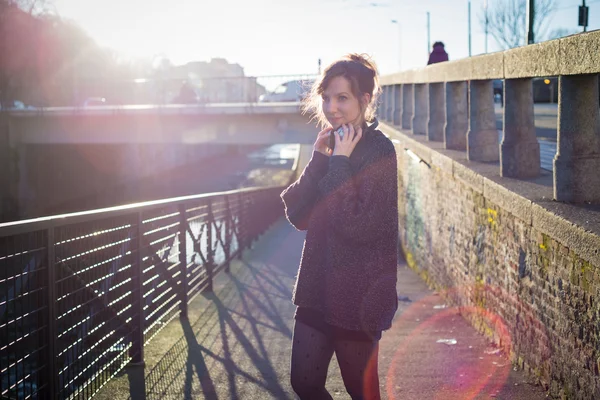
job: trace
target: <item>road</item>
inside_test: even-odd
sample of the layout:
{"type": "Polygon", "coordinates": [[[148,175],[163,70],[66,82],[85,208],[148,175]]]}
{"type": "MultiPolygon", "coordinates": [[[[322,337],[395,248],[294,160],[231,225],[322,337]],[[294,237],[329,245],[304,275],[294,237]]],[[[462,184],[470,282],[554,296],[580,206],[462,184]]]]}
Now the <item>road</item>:
{"type": "MultiPolygon", "coordinates": [[[[534,107],[535,117],[536,137],[556,141],[557,139],[557,120],[558,104],[545,104],[535,104],[534,107]]],[[[502,131],[503,109],[500,104],[496,104],[495,109],[497,121],[497,128],[502,131]]]]}
{"type": "MultiPolygon", "coordinates": [[[[546,170],[553,171],[553,160],[556,153],[557,129],[557,116],[558,108],[557,104],[534,104],[536,135],[540,144],[540,149],[541,167],[546,170]]],[[[495,104],[495,110],[497,122],[497,128],[499,131],[499,141],[502,141],[503,117],[503,109],[499,104],[495,104]]]]}

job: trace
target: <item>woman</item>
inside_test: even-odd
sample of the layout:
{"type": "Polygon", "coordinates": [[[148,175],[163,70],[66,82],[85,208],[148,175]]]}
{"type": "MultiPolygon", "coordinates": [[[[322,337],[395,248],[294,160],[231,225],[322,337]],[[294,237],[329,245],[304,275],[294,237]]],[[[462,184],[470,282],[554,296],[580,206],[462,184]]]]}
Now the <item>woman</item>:
{"type": "Polygon", "coordinates": [[[291,385],[301,399],[332,399],[325,387],[328,366],[335,351],[346,389],[353,399],[380,399],[377,365],[378,344],[382,331],[390,328],[397,307],[396,276],[398,241],[397,166],[394,145],[377,128],[378,123],[374,116],[377,96],[380,91],[376,66],[364,56],[351,54],[327,67],[305,101],[304,110],[312,113],[324,129],[318,134],[311,159],[299,179],[281,194],[289,221],[297,230],[307,230],[302,257],[292,299],[297,306],[292,346],[291,385]],[[334,143],[330,144],[330,135],[334,135],[334,143]],[[343,134],[336,132],[341,126],[343,134]]]}
{"type": "Polygon", "coordinates": [[[433,44],[433,49],[431,53],[430,54],[429,59],[427,65],[448,61],[449,59],[448,53],[445,50],[445,46],[443,42],[438,41],[433,44]]]}

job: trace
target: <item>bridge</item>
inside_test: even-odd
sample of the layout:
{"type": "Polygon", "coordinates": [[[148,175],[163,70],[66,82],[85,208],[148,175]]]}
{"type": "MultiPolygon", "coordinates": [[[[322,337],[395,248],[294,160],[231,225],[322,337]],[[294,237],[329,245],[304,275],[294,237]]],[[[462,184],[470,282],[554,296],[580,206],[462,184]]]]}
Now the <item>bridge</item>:
{"type": "MultiPolygon", "coordinates": [[[[382,340],[382,390],[388,398],[489,398],[544,398],[540,388],[556,397],[586,399],[600,398],[600,272],[600,175],[599,54],[587,50],[600,47],[600,32],[593,32],[501,52],[445,63],[382,77],[383,97],[378,113],[382,130],[395,143],[399,164],[399,230],[407,267],[399,262],[399,310],[392,328],[382,340]],[[531,79],[557,75],[559,83],[556,151],[550,168],[543,168],[541,145],[536,135],[531,79]],[[493,79],[504,79],[503,131],[499,137],[492,85],[493,79]]],[[[303,237],[284,224],[279,194],[285,185],[279,185],[176,198],[0,225],[0,324],[1,396],[11,398],[131,397],[292,398],[286,374],[291,326],[289,293],[303,237]]],[[[16,131],[38,124],[22,136],[38,141],[45,123],[65,110],[48,117],[17,115],[16,131]]],[[[343,393],[339,373],[332,369],[329,390],[343,393]]],[[[275,127],[280,117],[258,114],[256,118],[275,127]]],[[[294,170],[299,172],[306,161],[306,152],[300,152],[294,170]]],[[[190,124],[203,125],[197,109],[190,124]]],[[[290,110],[289,119],[301,126],[290,110]]]]}
{"type": "Polygon", "coordinates": [[[41,109],[20,110],[11,113],[9,126],[11,139],[17,144],[63,144],[67,143],[96,144],[131,144],[154,143],[195,145],[206,143],[245,144],[299,143],[310,144],[314,127],[308,124],[308,118],[300,114],[300,104],[295,102],[281,103],[236,103],[202,104],[136,105],[113,105],[84,108],[76,107],[49,107],[41,109]]]}
{"type": "Polygon", "coordinates": [[[84,108],[78,107],[53,107],[16,111],[9,114],[4,137],[7,144],[0,149],[0,201],[6,211],[13,203],[19,206],[3,220],[37,217],[54,210],[73,209],[69,204],[100,196],[107,191],[117,192],[142,180],[162,179],[172,171],[197,168],[201,159],[220,157],[262,146],[290,143],[310,144],[314,131],[313,124],[308,124],[309,117],[301,115],[299,103],[220,103],[222,104],[116,105],[84,108]],[[40,204],[39,199],[44,199],[44,205],[40,204]]]}

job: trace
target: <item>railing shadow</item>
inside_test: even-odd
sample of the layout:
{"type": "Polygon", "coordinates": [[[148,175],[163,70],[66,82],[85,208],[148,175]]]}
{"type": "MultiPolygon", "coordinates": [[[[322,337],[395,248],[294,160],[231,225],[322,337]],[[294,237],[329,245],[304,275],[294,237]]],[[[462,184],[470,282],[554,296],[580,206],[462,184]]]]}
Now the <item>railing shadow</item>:
{"type": "Polygon", "coordinates": [[[244,310],[247,314],[244,318],[249,322],[252,328],[251,331],[255,337],[258,349],[253,345],[250,337],[246,334],[244,330],[235,320],[227,307],[217,298],[214,299],[218,311],[225,358],[230,361],[235,368],[227,368],[227,376],[230,388],[230,398],[238,398],[237,391],[236,377],[239,373],[239,367],[233,363],[233,359],[229,344],[229,339],[226,334],[227,329],[233,333],[234,337],[234,342],[241,345],[245,353],[245,358],[250,360],[252,364],[258,371],[260,379],[245,372],[246,375],[252,376],[252,381],[266,391],[270,393],[277,399],[284,399],[289,397],[280,383],[277,378],[277,372],[270,361],[268,352],[263,343],[262,338],[256,327],[258,322],[249,311],[246,305],[245,300],[242,295],[242,302],[244,305],[244,310]]]}
{"type": "Polygon", "coordinates": [[[204,299],[212,303],[192,324],[188,319],[180,318],[183,331],[183,335],[167,352],[144,379],[143,368],[132,367],[127,369],[130,386],[130,400],[157,400],[172,396],[183,399],[194,399],[200,392],[205,399],[218,399],[216,381],[228,386],[229,398],[242,398],[239,386],[240,378],[277,398],[288,399],[289,395],[277,379],[277,372],[270,360],[267,348],[264,344],[259,328],[266,329],[291,337],[291,331],[280,317],[276,317],[276,311],[271,303],[265,304],[254,295],[249,294],[244,281],[255,279],[254,272],[241,280],[233,274],[229,277],[234,281],[228,288],[218,294],[209,292],[203,294],[204,299]],[[252,312],[249,302],[257,305],[256,311],[273,322],[272,324],[260,321],[252,312]],[[253,370],[244,368],[239,360],[248,360],[253,370]]]}
{"type": "Polygon", "coordinates": [[[181,334],[169,343],[174,343],[143,378],[143,372],[132,367],[126,370],[129,379],[131,400],[164,399],[170,398],[189,399],[200,397],[209,399],[259,397],[263,394],[272,398],[285,399],[292,397],[291,388],[287,384],[287,372],[288,356],[283,346],[288,346],[292,338],[291,323],[294,308],[290,301],[296,263],[289,260],[290,246],[301,246],[299,241],[289,241],[288,235],[271,235],[263,240],[269,241],[269,251],[255,251],[250,260],[239,260],[228,275],[223,275],[214,291],[206,291],[190,304],[189,319],[180,317],[181,334]]]}
{"type": "MultiPolygon", "coordinates": [[[[245,267],[252,275],[253,280],[252,285],[241,281],[232,275],[232,280],[240,294],[245,313],[250,314],[250,307],[246,299],[251,300],[256,307],[276,325],[273,328],[285,335],[291,340],[292,336],[292,332],[282,319],[272,298],[275,297],[287,301],[291,301],[292,294],[290,290],[278,280],[274,273],[270,276],[258,270],[255,266],[248,262],[243,261],[245,267]],[[257,292],[265,294],[264,301],[252,292],[257,292]],[[278,293],[269,293],[269,288],[275,289],[278,293]]],[[[253,318],[251,322],[254,329],[260,322],[253,318]]]]}
{"type": "MultiPolygon", "coordinates": [[[[209,350],[199,344],[196,335],[205,326],[200,322],[204,321],[211,322],[216,312],[212,307],[202,312],[193,324],[186,318],[180,318],[183,335],[164,355],[160,360],[144,378],[140,384],[136,377],[137,372],[128,370],[130,385],[130,400],[138,400],[161,399],[168,394],[179,394],[178,398],[193,399],[192,386],[195,370],[205,398],[210,399],[218,399],[215,390],[205,359],[205,354],[211,356],[212,354],[209,350]]],[[[203,296],[210,299],[213,295],[208,293],[203,296]]]]}
{"type": "Polygon", "coordinates": [[[186,317],[181,320],[183,328],[185,340],[188,346],[185,376],[184,399],[193,399],[192,388],[194,369],[197,375],[205,399],[209,400],[218,399],[216,390],[211,378],[209,370],[206,364],[205,358],[203,353],[206,349],[199,344],[192,327],[186,317]]]}

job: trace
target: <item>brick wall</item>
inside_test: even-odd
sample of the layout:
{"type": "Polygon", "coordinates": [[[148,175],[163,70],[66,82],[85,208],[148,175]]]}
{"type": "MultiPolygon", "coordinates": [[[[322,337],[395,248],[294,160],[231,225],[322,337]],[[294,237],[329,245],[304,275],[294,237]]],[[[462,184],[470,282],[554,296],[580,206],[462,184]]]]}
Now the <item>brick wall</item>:
{"type": "Polygon", "coordinates": [[[598,270],[600,243],[600,210],[596,207],[576,207],[552,202],[551,175],[547,174],[534,181],[528,182],[500,178],[498,165],[467,162],[464,153],[444,150],[440,143],[427,143],[420,137],[402,134],[385,126],[381,129],[396,139],[399,164],[399,200],[401,240],[409,266],[419,273],[429,284],[442,292],[478,330],[499,344],[517,367],[525,370],[528,376],[548,388],[552,396],[567,398],[600,399],[600,327],[600,275],[598,270]],[[409,149],[426,162],[418,162],[404,150],[409,149]]]}

